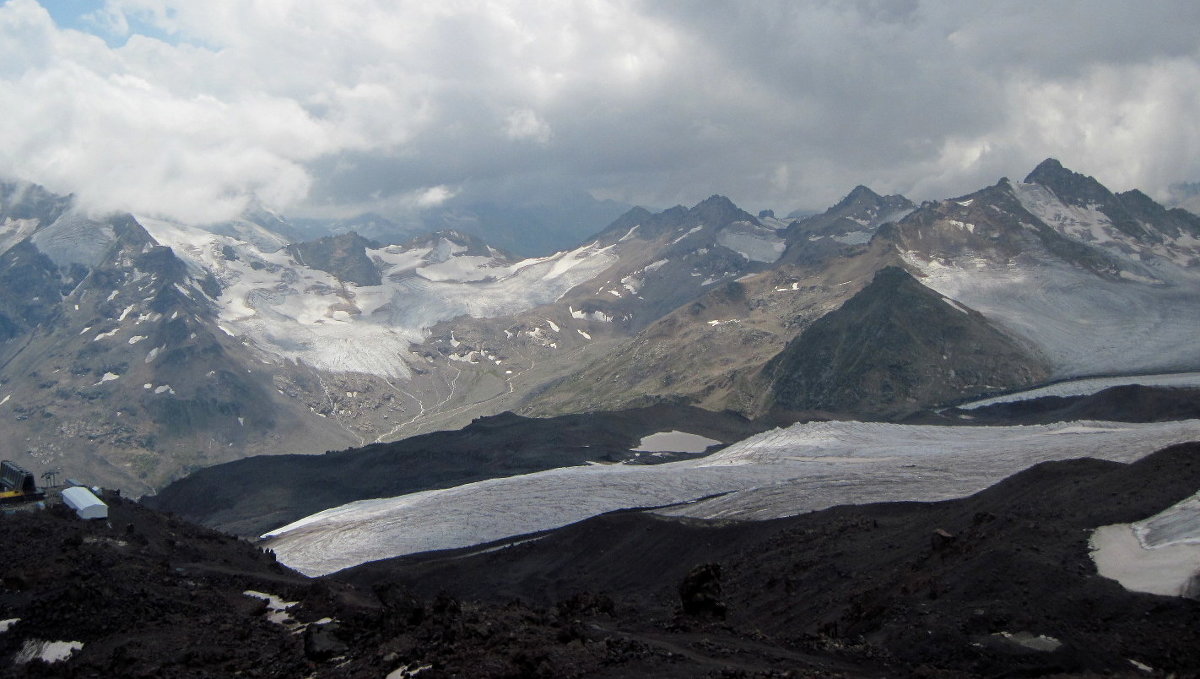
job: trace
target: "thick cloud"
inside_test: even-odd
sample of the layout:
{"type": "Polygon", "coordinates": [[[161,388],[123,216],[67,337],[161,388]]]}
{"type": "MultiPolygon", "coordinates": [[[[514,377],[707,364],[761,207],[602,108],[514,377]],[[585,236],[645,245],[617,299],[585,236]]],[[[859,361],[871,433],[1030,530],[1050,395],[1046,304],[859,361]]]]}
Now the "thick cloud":
{"type": "Polygon", "coordinates": [[[924,3],[912,1],[706,3],[620,0],[587,2],[327,0],[112,0],[82,21],[93,33],[62,29],[35,0],[8,0],[0,11],[0,172],[76,193],[92,207],[159,213],[195,222],[236,215],[251,197],[292,214],[416,209],[476,187],[510,186],[590,190],[595,196],[659,206],[725,193],[747,208],[823,208],[859,182],[920,199],[968,191],[1005,175],[1020,176],[1049,155],[1118,189],[1140,187],[1161,196],[1173,182],[1200,179],[1200,6],[1193,2],[924,3]]]}

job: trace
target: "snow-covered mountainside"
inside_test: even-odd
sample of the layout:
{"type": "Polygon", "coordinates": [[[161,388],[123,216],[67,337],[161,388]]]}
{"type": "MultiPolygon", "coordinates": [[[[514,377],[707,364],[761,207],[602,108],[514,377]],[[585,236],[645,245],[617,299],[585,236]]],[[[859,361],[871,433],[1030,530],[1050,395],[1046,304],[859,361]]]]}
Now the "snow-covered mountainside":
{"type": "Polygon", "coordinates": [[[1136,190],[1116,196],[1090,178],[1068,171],[1055,161],[1047,160],[1021,183],[1002,180],[996,185],[961,198],[928,205],[896,225],[892,231],[901,255],[927,286],[974,309],[1036,346],[1052,363],[1056,377],[1188,369],[1200,366],[1200,346],[1194,339],[1200,332],[1200,218],[1182,210],[1166,210],[1136,190]]]}
{"type": "Polygon", "coordinates": [[[75,475],[137,491],[186,469],[240,457],[247,450],[266,450],[295,445],[338,447],[355,441],[323,426],[305,405],[282,397],[262,369],[213,323],[211,298],[220,292],[206,271],[190,271],[169,249],[158,244],[129,216],[93,218],[71,211],[66,204],[56,213],[19,217],[30,205],[15,201],[2,206],[7,233],[30,233],[0,254],[0,324],[6,331],[0,350],[0,445],[18,462],[37,471],[63,469],[75,475]]]}
{"type": "Polygon", "coordinates": [[[528,393],[717,284],[766,268],[783,250],[777,219],[763,224],[720,197],[655,215],[636,209],[584,245],[546,257],[516,259],[468,235],[448,230],[399,244],[378,243],[353,233],[289,243],[283,218],[257,207],[233,222],[198,226],[142,216],[89,216],[34,185],[4,185],[0,194],[0,340],[0,415],[14,418],[5,439],[26,465],[39,471],[61,466],[104,483],[145,491],[193,468],[256,453],[315,452],[466,424],[474,417],[508,409],[528,393]]]}
{"type": "Polygon", "coordinates": [[[337,237],[268,252],[249,242],[143,217],[138,218],[158,241],[171,247],[197,269],[212,272],[222,289],[218,299],[221,328],[233,336],[245,337],[254,348],[273,361],[296,361],[328,372],[353,372],[392,378],[411,378],[411,364],[424,362],[409,349],[424,340],[425,332],[439,322],[463,315],[481,318],[510,315],[553,301],[614,263],[613,247],[593,243],[549,257],[515,261],[487,246],[472,248],[468,238],[450,231],[402,245],[384,245],[351,237],[337,237]],[[314,258],[321,249],[335,250],[318,261],[314,258]]]}
{"type": "MultiPolygon", "coordinates": [[[[1020,376],[982,368],[987,358],[967,351],[919,351],[904,359],[921,379],[953,374],[946,389],[882,389],[867,403],[837,401],[837,408],[861,416],[917,409],[954,397],[964,400],[1050,378],[1200,368],[1200,216],[1161,207],[1139,192],[1114,193],[1047,160],[1022,183],[1004,181],[963,198],[914,206],[906,199],[857,188],[826,213],[797,221],[751,216],[722,196],[656,213],[634,208],[579,246],[545,257],[519,259],[454,230],[389,245],[351,232],[293,243],[286,220],[257,206],[229,223],[197,226],[141,216],[93,216],[72,209],[72,201],[24,183],[0,185],[0,414],[13,422],[2,435],[23,462],[38,470],[81,463],[98,481],[148,491],[192,468],[253,453],[314,452],[463,426],[476,417],[510,410],[539,415],[618,409],[664,401],[764,415],[762,368],[816,321],[853,299],[885,267],[901,266],[947,301],[941,309],[1006,336],[1004,355],[1020,356],[1020,376]]],[[[794,355],[822,355],[830,346],[790,347],[794,355]]],[[[855,330],[864,341],[883,327],[855,330]]]]}
{"type": "Polygon", "coordinates": [[[1039,461],[1086,456],[1128,462],[1172,443],[1193,440],[1200,435],[1200,420],[1179,422],[1144,424],[1073,422],[1028,427],[950,427],[841,422],[799,424],[757,435],[706,458],[653,466],[611,465],[572,467],[377,500],[363,500],[325,511],[270,532],[268,545],[284,563],[307,574],[323,574],[365,562],[410,553],[467,546],[565,525],[597,514],[623,508],[689,503],[658,511],[701,518],[763,519],[797,514],[839,504],[901,500],[939,500],[968,495],[1039,461]]]}

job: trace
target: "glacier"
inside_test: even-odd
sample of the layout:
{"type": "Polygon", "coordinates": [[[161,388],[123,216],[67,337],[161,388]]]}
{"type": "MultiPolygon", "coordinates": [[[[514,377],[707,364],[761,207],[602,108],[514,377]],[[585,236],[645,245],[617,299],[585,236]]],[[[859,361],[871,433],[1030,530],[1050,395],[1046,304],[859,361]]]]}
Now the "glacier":
{"type": "Polygon", "coordinates": [[[281,562],[307,575],[323,575],[365,562],[425,551],[463,547],[563,526],[604,512],[633,507],[660,507],[659,513],[700,518],[759,519],[782,517],[843,504],[890,501],[934,501],[969,495],[1040,461],[1086,457],[1128,462],[1168,445],[1200,437],[1200,420],[1160,423],[1067,422],[1049,425],[992,427],[908,425],[843,421],[799,424],[756,435],[705,458],[657,465],[602,465],[570,467],[387,498],[364,500],[325,510],[264,534],[265,546],[275,551],[281,562]]]}
{"type": "Polygon", "coordinates": [[[268,247],[173,222],[141,216],[138,220],[157,241],[168,246],[197,272],[211,271],[223,289],[216,301],[221,327],[235,337],[244,338],[273,362],[296,361],[321,370],[411,378],[411,363],[420,360],[409,351],[410,345],[422,342],[432,325],[462,315],[481,318],[509,315],[556,301],[572,288],[598,274],[618,259],[611,246],[602,246],[595,242],[545,257],[508,262],[495,256],[466,255],[467,248],[441,237],[431,244],[418,246],[389,245],[365,251],[381,272],[381,285],[359,285],[296,262],[284,248],[268,247]]]}

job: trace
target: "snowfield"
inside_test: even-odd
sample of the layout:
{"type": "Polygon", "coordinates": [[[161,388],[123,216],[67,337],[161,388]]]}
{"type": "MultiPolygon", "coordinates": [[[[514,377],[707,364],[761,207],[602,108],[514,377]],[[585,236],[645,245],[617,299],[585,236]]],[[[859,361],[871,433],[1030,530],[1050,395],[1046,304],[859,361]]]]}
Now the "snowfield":
{"type": "Polygon", "coordinates": [[[1105,280],[1079,268],[1020,260],[1001,267],[981,260],[958,263],[930,262],[909,253],[904,259],[925,275],[922,284],[977,311],[1039,349],[1053,364],[1056,377],[1079,377],[1091,375],[1163,371],[1173,369],[1193,369],[1200,365],[1200,345],[1195,340],[1200,334],[1200,283],[1185,280],[1171,287],[1105,280]]]}
{"type": "Polygon", "coordinates": [[[1146,424],[1079,422],[1020,427],[938,427],[855,422],[831,422],[799,424],[754,436],[706,458],[651,466],[617,465],[571,467],[388,498],[359,501],[318,513],[263,535],[284,564],[310,575],[321,575],[369,561],[425,551],[461,547],[561,526],[615,509],[689,503],[658,510],[662,513],[703,518],[767,519],[845,504],[888,501],[934,501],[969,495],[1037,462],[1086,456],[1128,462],[1176,442],[1200,439],[1200,421],[1192,421],[1146,424]]]}
{"type": "Polygon", "coordinates": [[[1055,378],[1193,369],[1200,368],[1200,294],[1200,241],[1186,233],[1154,243],[1143,243],[1115,228],[1107,217],[1094,206],[1082,207],[1064,204],[1049,190],[1037,184],[1011,183],[1012,193],[1029,213],[1067,238],[1102,252],[1111,262],[1119,279],[1103,277],[1045,251],[1032,250],[1004,261],[982,256],[951,259],[929,259],[917,252],[901,252],[907,264],[923,274],[922,284],[977,311],[1040,350],[1055,368],[1055,378]]]}
{"type": "Polygon", "coordinates": [[[380,285],[357,285],[299,263],[273,242],[263,249],[251,242],[148,217],[137,217],[151,235],[191,265],[195,272],[212,271],[223,288],[218,300],[221,327],[234,337],[243,337],[274,361],[296,361],[331,372],[358,372],[391,377],[410,377],[410,344],[423,341],[425,332],[438,322],[462,315],[483,318],[514,314],[556,300],[579,283],[589,280],[617,260],[611,248],[593,243],[546,257],[509,262],[497,258],[466,254],[467,247],[442,238],[430,245],[418,247],[391,245],[365,252],[380,270],[380,285]]]}

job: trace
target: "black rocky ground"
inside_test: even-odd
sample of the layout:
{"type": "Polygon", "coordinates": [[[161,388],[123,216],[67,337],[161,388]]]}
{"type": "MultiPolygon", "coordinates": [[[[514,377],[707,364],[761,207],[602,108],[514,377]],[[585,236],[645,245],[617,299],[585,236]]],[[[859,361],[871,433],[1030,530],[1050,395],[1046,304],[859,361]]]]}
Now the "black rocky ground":
{"type": "Polygon", "coordinates": [[[1086,548],[1090,528],[1149,516],[1200,489],[1200,444],[1184,444],[1129,465],[1086,460],[1040,464],[968,499],[932,504],[911,503],[842,507],[782,520],[752,523],[708,523],[626,512],[601,516],[508,548],[431,554],[371,564],[321,580],[308,580],[279,566],[253,545],[110,496],[110,521],[82,522],[60,509],[0,517],[0,620],[20,619],[0,635],[0,676],[138,677],[383,677],[405,666],[422,677],[690,677],[1142,675],[1131,659],[1162,675],[1195,676],[1200,668],[1200,601],[1132,593],[1096,574],[1086,548]],[[82,642],[85,646],[65,662],[12,664],[29,640],[82,642]],[[244,594],[249,589],[296,602],[285,625],[271,621],[263,603],[244,594]],[[1023,635],[1052,637],[1063,644],[1055,651],[1034,651],[1014,641],[1023,635]]]}

